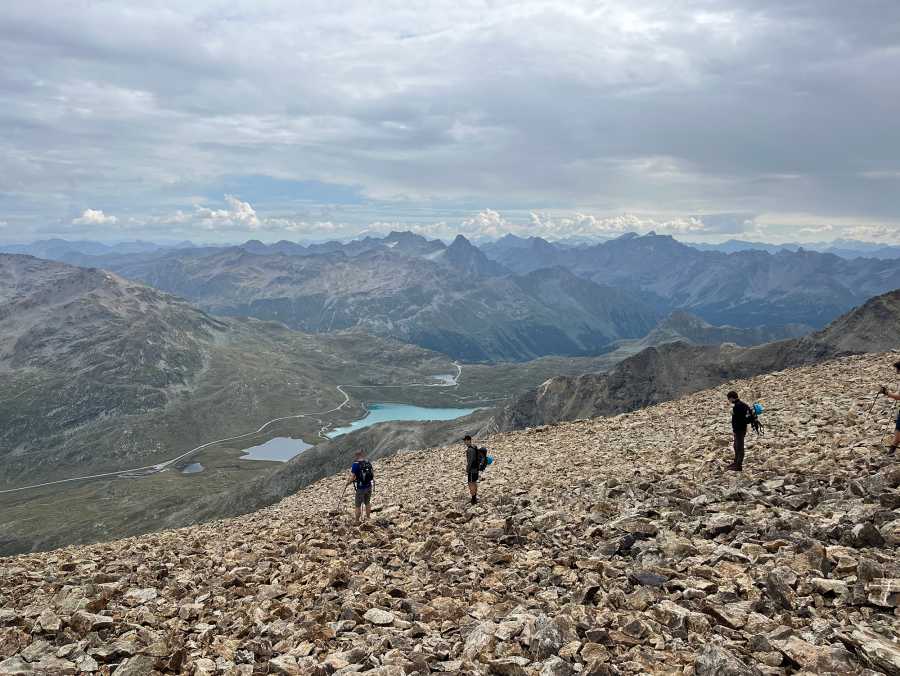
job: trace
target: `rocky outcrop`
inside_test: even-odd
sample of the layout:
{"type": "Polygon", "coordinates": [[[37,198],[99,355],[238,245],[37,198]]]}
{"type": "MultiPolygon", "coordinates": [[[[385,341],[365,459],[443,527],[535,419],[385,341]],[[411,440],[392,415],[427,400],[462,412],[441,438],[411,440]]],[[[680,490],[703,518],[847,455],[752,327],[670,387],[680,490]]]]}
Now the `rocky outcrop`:
{"type": "Polygon", "coordinates": [[[32,673],[397,675],[428,674],[519,674],[529,676],[589,674],[899,674],[898,616],[900,565],[894,543],[900,514],[900,470],[881,445],[891,408],[880,402],[869,416],[870,396],[898,354],[852,357],[733,383],[628,414],[497,435],[485,440],[496,460],[480,486],[481,504],[468,505],[460,446],[403,454],[376,461],[375,519],[362,529],[353,528],[341,476],[324,479],[273,507],[244,517],[110,543],[0,560],[0,674],[32,673]],[[729,439],[724,393],[729,388],[763,393],[768,435],[751,439],[744,474],[723,473],[729,439]]]}
{"type": "Polygon", "coordinates": [[[655,346],[678,341],[704,345],[712,345],[730,343],[747,347],[787,339],[800,337],[813,331],[812,327],[800,324],[788,324],[780,326],[762,326],[747,328],[740,328],[732,326],[714,326],[696,316],[684,311],[676,311],[667,317],[645,337],[634,343],[644,347],[655,346]]]}

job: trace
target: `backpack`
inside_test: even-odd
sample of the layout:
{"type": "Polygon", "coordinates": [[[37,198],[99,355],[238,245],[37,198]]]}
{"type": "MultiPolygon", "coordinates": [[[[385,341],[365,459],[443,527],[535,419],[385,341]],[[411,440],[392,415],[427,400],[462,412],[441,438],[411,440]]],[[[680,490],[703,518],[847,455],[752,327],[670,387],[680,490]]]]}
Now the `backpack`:
{"type": "Polygon", "coordinates": [[[749,423],[754,432],[759,436],[764,435],[764,428],[758,416],[764,411],[764,407],[758,402],[749,407],[748,413],[749,423]]]}
{"type": "Polygon", "coordinates": [[[489,464],[488,459],[487,449],[484,447],[478,448],[479,472],[484,471],[489,464]]]}
{"type": "Polygon", "coordinates": [[[367,460],[361,460],[359,464],[356,483],[358,487],[364,487],[370,485],[374,479],[374,471],[371,463],[367,460]]]}

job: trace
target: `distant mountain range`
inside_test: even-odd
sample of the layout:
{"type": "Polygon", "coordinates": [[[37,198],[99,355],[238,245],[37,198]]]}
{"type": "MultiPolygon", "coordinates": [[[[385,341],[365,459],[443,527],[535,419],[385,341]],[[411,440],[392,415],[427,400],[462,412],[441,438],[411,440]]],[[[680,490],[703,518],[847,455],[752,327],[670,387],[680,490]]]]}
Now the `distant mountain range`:
{"type": "MultiPolygon", "coordinates": [[[[607,373],[553,378],[506,406],[495,419],[497,429],[502,431],[568,420],[623,413],[715,386],[728,381],[819,362],[844,355],[900,349],[900,289],[872,299],[833,322],[825,329],[806,336],[745,348],[729,345],[701,345],[679,342],[649,348],[622,362],[607,373]]],[[[747,398],[765,396],[763,385],[758,392],[746,393],[747,398]]],[[[870,391],[877,391],[877,382],[864,385],[870,391]]],[[[690,421],[673,421],[677,424],[690,424],[690,421]]]]}
{"type": "Polygon", "coordinates": [[[642,236],[628,235],[589,247],[571,248],[560,247],[539,238],[524,239],[508,236],[485,248],[486,254],[517,274],[526,274],[550,265],[564,267],[579,276],[598,283],[645,294],[644,298],[653,298],[664,308],[686,310],[713,324],[729,324],[739,327],[800,323],[819,327],[872,296],[900,287],[900,260],[844,259],[834,255],[808,251],[780,251],[774,254],[763,251],[741,251],[729,254],[713,251],[703,251],[681,243],[671,237],[652,234],[642,236]]]}
{"type": "Polygon", "coordinates": [[[801,249],[836,255],[847,259],[860,258],[893,259],[900,258],[900,246],[893,246],[853,240],[847,240],[841,239],[826,243],[787,243],[778,245],[761,242],[752,242],[732,239],[724,242],[715,244],[701,243],[691,243],[692,247],[702,250],[735,253],[741,251],[757,250],[775,253],[782,251],[797,251],[801,249]]]}
{"type": "MultiPolygon", "coordinates": [[[[81,253],[56,241],[42,244],[43,250],[69,263],[105,269],[188,299],[214,314],[276,320],[295,328],[314,333],[353,329],[422,346],[467,361],[527,360],[546,355],[593,355],[615,349],[618,341],[643,338],[659,319],[674,311],[686,311],[711,325],[750,329],[759,336],[796,335],[796,326],[818,328],[872,296],[900,287],[900,259],[852,258],[787,247],[770,247],[773,252],[741,248],[752,243],[731,242],[720,246],[733,253],[690,247],[668,236],[630,234],[596,244],[571,245],[509,235],[477,247],[460,235],[450,244],[406,232],[393,232],[386,236],[317,244],[247,242],[236,247],[196,246],[137,251],[81,253]]],[[[839,242],[837,246],[863,248],[861,243],[839,242]]]]}
{"type": "Polygon", "coordinates": [[[280,321],[293,328],[314,332],[354,329],[411,343],[468,361],[519,361],[542,356],[595,354],[618,339],[643,337],[662,316],[657,305],[645,302],[640,294],[598,284],[560,268],[515,276],[460,236],[450,246],[407,233],[395,233],[383,239],[369,239],[334,247],[322,245],[288,254],[286,245],[277,245],[279,253],[260,253],[262,244],[231,248],[95,257],[71,256],[73,262],[96,265],[198,303],[203,309],[218,315],[245,316],[280,321]]]}
{"type": "MultiPolygon", "coordinates": [[[[239,247],[256,254],[311,254],[344,251],[350,255],[395,242],[399,244],[415,239],[414,247],[427,254],[445,246],[440,240],[426,240],[412,233],[395,231],[386,236],[368,235],[352,241],[332,241],[316,243],[300,243],[283,240],[268,245],[258,240],[250,240],[241,244],[217,245],[197,245],[189,241],[173,243],[156,243],[137,240],[110,244],[93,241],[70,241],[58,238],[38,241],[28,244],[0,244],[0,252],[26,254],[53,260],[64,260],[80,254],[90,256],[152,252],[178,249],[239,247]]],[[[765,251],[769,253],[804,250],[831,254],[850,259],[862,257],[883,259],[900,258],[900,246],[846,239],[839,239],[829,242],[771,244],[771,243],[732,239],[719,243],[688,242],[688,246],[704,251],[716,251],[724,253],[736,253],[742,251],[765,251]]],[[[478,239],[473,242],[493,259],[492,251],[518,245],[526,249],[531,238],[523,238],[510,234],[497,239],[478,239]]],[[[587,248],[616,238],[615,237],[578,237],[553,240],[552,245],[561,249],[587,248]]]]}

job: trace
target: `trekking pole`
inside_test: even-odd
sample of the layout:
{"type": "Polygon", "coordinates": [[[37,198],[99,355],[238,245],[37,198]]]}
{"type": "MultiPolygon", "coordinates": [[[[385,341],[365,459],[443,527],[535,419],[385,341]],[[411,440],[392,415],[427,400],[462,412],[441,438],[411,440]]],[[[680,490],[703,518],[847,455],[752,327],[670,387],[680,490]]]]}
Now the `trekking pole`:
{"type": "Polygon", "coordinates": [[[335,512],[336,510],[337,512],[341,504],[346,493],[347,486],[350,484],[346,483],[345,483],[342,491],[338,500],[338,502],[335,508],[335,512]]]}
{"type": "Polygon", "coordinates": [[[888,429],[887,432],[880,437],[879,443],[881,446],[885,445],[885,439],[888,439],[890,436],[892,431],[891,427],[894,423],[896,417],[898,405],[900,405],[900,401],[898,404],[894,405],[891,410],[887,425],[888,429]]]}
{"type": "Polygon", "coordinates": [[[876,395],[866,415],[870,415],[878,399],[881,395],[881,390],[879,390],[879,391],[876,395]]]}

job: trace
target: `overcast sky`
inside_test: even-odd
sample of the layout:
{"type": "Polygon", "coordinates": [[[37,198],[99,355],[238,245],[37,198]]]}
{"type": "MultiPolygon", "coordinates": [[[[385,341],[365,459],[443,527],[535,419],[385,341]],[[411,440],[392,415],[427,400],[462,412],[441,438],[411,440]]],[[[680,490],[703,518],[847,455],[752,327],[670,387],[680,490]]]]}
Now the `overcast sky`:
{"type": "Polygon", "coordinates": [[[731,238],[815,241],[846,237],[900,243],[900,6],[898,0],[660,0],[533,2],[357,2],[30,0],[4,4],[0,23],[0,241],[23,241],[52,235],[110,240],[191,238],[199,241],[305,239],[408,227],[427,233],[587,235],[651,229],[709,241],[731,238]]]}

